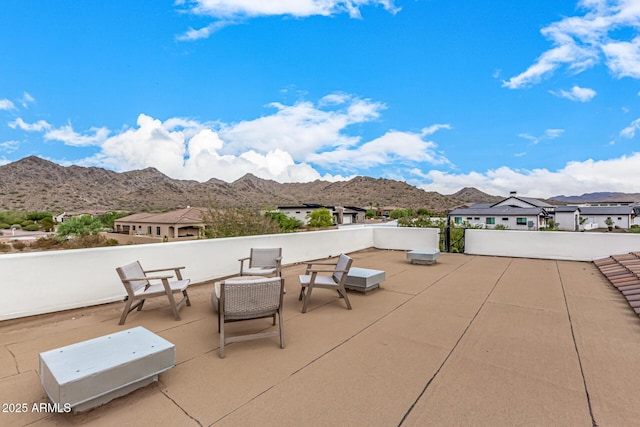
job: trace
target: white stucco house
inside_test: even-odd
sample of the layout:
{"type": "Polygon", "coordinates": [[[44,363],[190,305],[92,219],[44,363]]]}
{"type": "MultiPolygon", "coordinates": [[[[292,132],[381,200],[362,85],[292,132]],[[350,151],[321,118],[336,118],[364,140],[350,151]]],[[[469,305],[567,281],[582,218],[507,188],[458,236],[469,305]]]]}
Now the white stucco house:
{"type": "Polygon", "coordinates": [[[607,228],[606,221],[608,217],[613,221],[613,228],[629,229],[635,222],[639,213],[640,207],[636,206],[584,206],[579,208],[581,219],[581,229],[598,228],[607,228]]]}
{"type": "Polygon", "coordinates": [[[466,208],[458,208],[449,212],[448,219],[453,224],[460,225],[464,223],[468,223],[473,226],[481,225],[484,228],[495,228],[500,225],[513,230],[538,230],[541,228],[546,227],[554,206],[534,198],[522,197],[518,197],[516,192],[511,192],[509,197],[497,203],[478,203],[466,208]]]}
{"type": "Polygon", "coordinates": [[[365,217],[366,209],[357,207],[328,206],[317,204],[301,204],[303,205],[291,206],[279,206],[276,210],[288,216],[299,220],[306,224],[308,223],[308,219],[307,215],[313,211],[318,209],[325,208],[331,212],[333,216],[335,224],[351,224],[364,223],[365,217]]]}
{"type": "Polygon", "coordinates": [[[581,226],[581,208],[577,206],[556,206],[553,210],[554,220],[558,226],[558,230],[569,231],[577,231],[585,229],[584,225],[581,226]]]}

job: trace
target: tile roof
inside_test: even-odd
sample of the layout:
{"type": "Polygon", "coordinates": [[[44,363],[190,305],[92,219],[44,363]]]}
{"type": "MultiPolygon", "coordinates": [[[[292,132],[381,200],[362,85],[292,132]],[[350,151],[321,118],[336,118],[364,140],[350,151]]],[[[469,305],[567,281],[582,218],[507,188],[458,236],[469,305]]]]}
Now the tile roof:
{"type": "Polygon", "coordinates": [[[190,207],[182,209],[161,213],[137,213],[119,219],[114,222],[132,222],[158,224],[195,224],[203,222],[203,216],[206,212],[205,208],[190,207]]]}

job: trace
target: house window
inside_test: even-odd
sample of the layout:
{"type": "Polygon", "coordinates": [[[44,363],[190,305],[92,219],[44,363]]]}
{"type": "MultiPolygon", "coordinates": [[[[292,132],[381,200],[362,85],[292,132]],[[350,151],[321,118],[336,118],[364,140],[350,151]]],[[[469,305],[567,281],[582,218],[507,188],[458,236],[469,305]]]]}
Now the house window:
{"type": "Polygon", "coordinates": [[[456,224],[461,224],[462,222],[462,217],[456,217],[455,216],[454,221],[456,224]]]}
{"type": "Polygon", "coordinates": [[[149,226],[147,228],[147,234],[150,235],[152,234],[152,228],[153,227],[149,226]]]}
{"type": "Polygon", "coordinates": [[[161,234],[161,227],[156,227],[156,235],[160,236],[161,234]]]}
{"type": "Polygon", "coordinates": [[[470,217],[465,218],[469,221],[470,221],[474,218],[470,217]]]}
{"type": "Polygon", "coordinates": [[[516,218],[516,224],[519,225],[526,225],[527,223],[527,219],[525,218],[516,218]]]}
{"type": "Polygon", "coordinates": [[[620,217],[618,217],[619,222],[621,220],[623,219],[620,217]]]}
{"type": "Polygon", "coordinates": [[[495,218],[493,217],[487,217],[486,220],[486,224],[490,225],[495,224],[495,218]]]}
{"type": "Polygon", "coordinates": [[[480,217],[475,217],[474,220],[479,221],[480,219],[480,217]]]}
{"type": "Polygon", "coordinates": [[[502,221],[509,221],[509,218],[508,217],[504,217],[503,216],[502,221]]]}

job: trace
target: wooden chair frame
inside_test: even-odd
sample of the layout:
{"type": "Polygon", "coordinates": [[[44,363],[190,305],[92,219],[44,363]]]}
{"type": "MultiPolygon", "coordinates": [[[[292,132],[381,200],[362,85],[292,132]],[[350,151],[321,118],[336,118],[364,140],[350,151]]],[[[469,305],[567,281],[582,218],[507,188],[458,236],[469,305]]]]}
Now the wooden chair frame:
{"type": "Polygon", "coordinates": [[[181,320],[179,312],[183,305],[192,306],[187,292],[187,288],[190,283],[190,279],[183,279],[181,272],[185,267],[175,267],[159,269],[144,270],[138,260],[134,262],[117,268],[115,268],[127,292],[126,303],[119,324],[123,325],[129,313],[135,309],[141,312],[146,298],[161,297],[167,295],[175,320],[181,320]],[[147,276],[148,273],[166,272],[164,271],[173,271],[174,275],[165,275],[147,276]],[[183,298],[177,302],[173,294],[176,293],[183,293],[183,298]],[[169,279],[175,276],[177,280],[171,281],[169,279]],[[152,281],[160,281],[161,283],[152,283],[152,281]]]}
{"type": "Polygon", "coordinates": [[[305,274],[299,276],[301,288],[299,300],[303,300],[302,313],[306,313],[313,288],[317,288],[332,289],[337,291],[339,296],[344,299],[348,309],[352,309],[344,284],[353,261],[353,259],[342,253],[336,261],[330,262],[324,261],[312,262],[308,262],[305,274]],[[317,273],[331,273],[331,275],[323,275],[317,273]],[[333,265],[333,268],[326,268],[333,265]],[[323,266],[319,269],[317,266],[323,266]]]}

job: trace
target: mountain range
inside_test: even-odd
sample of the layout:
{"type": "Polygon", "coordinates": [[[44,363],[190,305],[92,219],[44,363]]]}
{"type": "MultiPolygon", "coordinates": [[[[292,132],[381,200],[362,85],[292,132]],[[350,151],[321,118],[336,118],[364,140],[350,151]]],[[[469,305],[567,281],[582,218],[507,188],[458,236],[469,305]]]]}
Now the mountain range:
{"type": "MultiPolygon", "coordinates": [[[[372,206],[390,206],[415,209],[422,208],[441,213],[459,206],[482,202],[497,202],[505,197],[489,195],[469,186],[451,195],[443,195],[436,192],[428,192],[400,181],[359,176],[348,181],[332,182],[318,180],[306,183],[283,183],[262,179],[249,173],[231,184],[214,178],[205,182],[172,179],[154,168],[124,172],[117,172],[95,167],[63,166],[35,156],[30,156],[20,160],[0,166],[0,210],[48,211],[56,214],[64,211],[93,210],[120,210],[129,212],[158,211],[188,206],[225,206],[255,208],[274,208],[278,206],[295,206],[305,203],[359,207],[372,206]]],[[[601,198],[616,195],[618,200],[630,198],[618,193],[598,193],[601,198]]],[[[570,202],[566,196],[560,196],[564,203],[570,202]]],[[[631,195],[633,199],[640,200],[640,195],[631,195]]]]}

